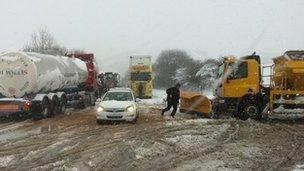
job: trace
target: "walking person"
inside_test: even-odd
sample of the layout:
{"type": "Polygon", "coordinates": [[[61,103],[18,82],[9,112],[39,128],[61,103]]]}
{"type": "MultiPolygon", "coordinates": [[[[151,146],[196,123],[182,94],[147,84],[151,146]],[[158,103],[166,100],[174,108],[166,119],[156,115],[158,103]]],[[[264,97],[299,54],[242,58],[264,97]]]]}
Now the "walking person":
{"type": "Polygon", "coordinates": [[[173,108],[173,110],[171,114],[172,118],[176,118],[174,117],[175,115],[177,110],[177,106],[179,102],[180,96],[180,90],[179,90],[181,86],[178,82],[175,86],[170,88],[166,90],[167,96],[167,107],[164,109],[163,110],[161,114],[163,116],[165,112],[169,111],[171,108],[172,106],[173,108]]]}

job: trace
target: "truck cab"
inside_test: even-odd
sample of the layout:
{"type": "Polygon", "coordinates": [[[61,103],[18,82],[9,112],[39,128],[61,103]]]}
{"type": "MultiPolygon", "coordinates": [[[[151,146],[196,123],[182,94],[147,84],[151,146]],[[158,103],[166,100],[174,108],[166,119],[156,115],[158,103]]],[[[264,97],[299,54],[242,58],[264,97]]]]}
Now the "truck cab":
{"type": "Polygon", "coordinates": [[[232,115],[244,118],[259,118],[261,113],[264,106],[263,99],[263,89],[261,84],[261,80],[260,57],[257,55],[249,55],[251,56],[246,56],[239,59],[229,57],[224,59],[224,61],[219,67],[219,74],[218,76],[220,80],[214,93],[215,97],[213,104],[214,111],[218,113],[228,113],[232,115]]]}

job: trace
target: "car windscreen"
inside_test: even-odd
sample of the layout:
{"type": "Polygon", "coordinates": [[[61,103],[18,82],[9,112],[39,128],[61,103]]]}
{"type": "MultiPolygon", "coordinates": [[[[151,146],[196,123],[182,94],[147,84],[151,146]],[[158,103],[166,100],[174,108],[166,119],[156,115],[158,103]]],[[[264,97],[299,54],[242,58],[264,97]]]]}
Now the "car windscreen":
{"type": "Polygon", "coordinates": [[[105,97],[104,95],[103,101],[112,101],[110,100],[119,101],[133,101],[133,97],[131,93],[129,92],[110,92],[106,93],[105,97]]]}

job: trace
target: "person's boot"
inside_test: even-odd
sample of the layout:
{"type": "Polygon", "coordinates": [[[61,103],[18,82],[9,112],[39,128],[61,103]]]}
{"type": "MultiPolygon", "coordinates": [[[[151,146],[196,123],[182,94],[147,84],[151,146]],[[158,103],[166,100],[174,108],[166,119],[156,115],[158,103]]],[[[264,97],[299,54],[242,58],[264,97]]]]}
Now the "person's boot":
{"type": "Polygon", "coordinates": [[[172,116],[170,117],[175,118],[175,115],[173,114],[170,115],[172,116]]]}
{"type": "Polygon", "coordinates": [[[161,114],[162,117],[164,115],[164,111],[162,111],[161,114]]]}

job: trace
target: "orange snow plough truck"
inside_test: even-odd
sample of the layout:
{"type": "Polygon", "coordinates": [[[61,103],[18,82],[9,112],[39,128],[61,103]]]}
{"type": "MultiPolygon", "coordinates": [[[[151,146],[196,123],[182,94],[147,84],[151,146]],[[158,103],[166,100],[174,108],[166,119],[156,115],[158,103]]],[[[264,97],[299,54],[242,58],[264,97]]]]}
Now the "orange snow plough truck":
{"type": "MultiPolygon", "coordinates": [[[[217,117],[223,114],[227,114],[244,119],[249,118],[256,119],[260,119],[264,116],[282,113],[286,113],[286,111],[278,107],[282,106],[284,109],[303,109],[304,107],[304,51],[287,51],[282,55],[273,59],[273,64],[266,66],[262,66],[261,63],[260,56],[254,54],[236,59],[227,57],[219,67],[219,71],[218,75],[219,81],[218,85],[215,87],[214,92],[215,97],[212,101],[212,110],[210,101],[202,95],[198,93],[193,93],[185,92],[181,93],[181,111],[190,111],[206,113],[213,113],[217,117]]],[[[293,114],[297,113],[296,110],[293,110],[293,114]]]]}
{"type": "Polygon", "coordinates": [[[201,94],[196,92],[182,91],[181,92],[180,97],[181,101],[180,106],[180,112],[185,113],[195,113],[200,114],[205,117],[211,117],[211,108],[212,110],[211,102],[207,97],[201,94]]]}
{"type": "Polygon", "coordinates": [[[277,57],[273,59],[274,64],[273,67],[273,72],[272,81],[271,85],[272,89],[270,92],[270,113],[275,109],[275,104],[279,103],[284,105],[284,107],[291,108],[304,108],[303,100],[297,100],[304,96],[304,51],[289,51],[282,56],[277,57]]]}

